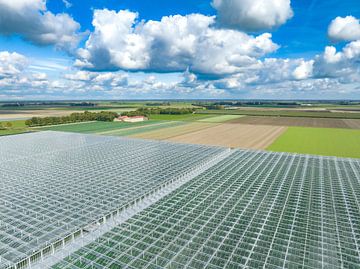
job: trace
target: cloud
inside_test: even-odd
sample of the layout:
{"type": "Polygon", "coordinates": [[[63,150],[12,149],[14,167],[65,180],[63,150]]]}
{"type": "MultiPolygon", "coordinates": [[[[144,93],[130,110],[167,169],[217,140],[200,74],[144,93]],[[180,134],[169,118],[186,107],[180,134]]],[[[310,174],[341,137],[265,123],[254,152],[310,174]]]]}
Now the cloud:
{"type": "Polygon", "coordinates": [[[313,70],[314,60],[306,61],[302,60],[299,66],[294,70],[292,74],[295,79],[300,80],[306,79],[312,76],[313,72],[313,70]]]}
{"type": "Polygon", "coordinates": [[[62,1],[64,4],[66,8],[68,8],[72,7],[72,3],[71,2],[66,0],[62,0],[62,1]]]}
{"type": "Polygon", "coordinates": [[[328,35],[331,40],[336,42],[341,41],[351,41],[360,40],[360,20],[352,16],[347,16],[345,17],[338,17],[333,20],[329,26],[328,31],[328,35]]]}
{"type": "Polygon", "coordinates": [[[78,49],[78,58],[74,65],[84,69],[99,71],[122,70],[157,72],[182,72],[189,67],[192,73],[220,76],[238,72],[245,68],[257,63],[258,58],[275,51],[279,47],[271,39],[271,34],[265,33],[255,37],[235,30],[219,29],[215,27],[215,17],[198,14],[167,16],[163,17],[160,21],[137,21],[139,14],[125,10],[117,12],[106,9],[102,10],[95,10],[93,19],[94,31],[89,37],[84,48],[78,49]]]}
{"type": "Polygon", "coordinates": [[[98,72],[80,71],[77,71],[77,72],[63,75],[65,76],[63,77],[68,80],[73,81],[84,82],[90,85],[90,84],[94,86],[95,85],[107,88],[109,88],[128,85],[128,77],[126,74],[115,72],[106,72],[102,73],[98,72]]]}
{"type": "Polygon", "coordinates": [[[69,50],[77,47],[79,41],[83,35],[79,33],[80,25],[71,17],[67,14],[63,13],[58,14],[54,14],[46,9],[46,0],[15,0],[17,1],[0,0],[0,34],[7,35],[19,34],[23,38],[37,45],[45,46],[46,45],[55,45],[57,48],[69,50]]]}
{"type": "Polygon", "coordinates": [[[218,13],[218,20],[220,25],[228,28],[241,30],[249,32],[254,32],[272,29],[272,28],[280,26],[293,16],[293,12],[290,4],[290,0],[213,0],[212,4],[218,13]]]}
{"type": "Polygon", "coordinates": [[[360,81],[360,40],[348,43],[341,51],[337,51],[335,47],[331,46],[327,46],[324,51],[324,53],[315,57],[314,68],[314,75],[317,77],[333,77],[340,78],[344,82],[352,82],[355,80],[360,81]]]}
{"type": "Polygon", "coordinates": [[[11,53],[7,51],[0,51],[0,79],[17,75],[21,73],[27,66],[28,65],[28,61],[25,56],[22,55],[15,52],[11,53]]]}

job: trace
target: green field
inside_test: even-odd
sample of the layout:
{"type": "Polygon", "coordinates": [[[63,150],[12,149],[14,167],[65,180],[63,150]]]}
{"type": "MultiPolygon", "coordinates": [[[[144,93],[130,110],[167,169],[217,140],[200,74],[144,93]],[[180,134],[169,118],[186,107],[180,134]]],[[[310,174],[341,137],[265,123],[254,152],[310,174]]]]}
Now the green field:
{"type": "Polygon", "coordinates": [[[98,134],[116,136],[127,136],[139,134],[151,131],[153,131],[161,129],[166,129],[168,128],[186,124],[186,122],[178,121],[163,121],[157,122],[153,121],[154,123],[155,124],[150,124],[139,126],[130,126],[127,128],[123,128],[110,131],[102,132],[98,132],[98,134]]]}
{"type": "Polygon", "coordinates": [[[152,114],[154,115],[150,115],[150,119],[153,120],[161,120],[180,121],[194,121],[213,117],[212,115],[200,114],[189,114],[177,115],[159,114],[152,114]]]}
{"type": "Polygon", "coordinates": [[[9,122],[13,125],[11,127],[4,130],[0,130],[0,136],[8,135],[19,134],[24,133],[29,131],[26,125],[24,120],[17,120],[15,121],[0,121],[0,122],[4,124],[8,122],[9,122]]]}
{"type": "Polygon", "coordinates": [[[71,124],[51,126],[36,128],[36,130],[41,130],[62,131],[67,132],[88,133],[96,133],[122,129],[129,128],[137,127],[141,126],[145,126],[153,124],[158,123],[158,121],[146,121],[144,122],[135,123],[113,122],[91,122],[71,124]]]}
{"type": "Polygon", "coordinates": [[[336,129],[324,128],[289,127],[287,131],[276,140],[273,144],[268,147],[268,150],[280,152],[291,152],[298,153],[322,155],[342,157],[360,158],[360,130],[336,129]]]}

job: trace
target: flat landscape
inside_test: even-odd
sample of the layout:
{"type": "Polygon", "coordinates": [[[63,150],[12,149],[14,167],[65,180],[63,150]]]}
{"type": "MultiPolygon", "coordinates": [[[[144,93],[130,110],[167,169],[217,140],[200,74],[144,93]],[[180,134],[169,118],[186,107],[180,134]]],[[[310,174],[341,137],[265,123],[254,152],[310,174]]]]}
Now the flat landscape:
{"type": "Polygon", "coordinates": [[[130,135],[135,138],[151,139],[160,140],[167,139],[187,134],[190,134],[194,132],[207,129],[215,126],[217,125],[213,123],[199,122],[189,122],[191,123],[186,123],[178,126],[161,129],[151,131],[138,134],[130,135]]]}
{"type": "Polygon", "coordinates": [[[156,121],[145,121],[147,122],[131,123],[109,122],[88,122],[80,123],[66,124],[33,128],[35,130],[42,130],[61,131],[66,132],[87,133],[95,133],[111,131],[118,131],[119,129],[139,127],[140,126],[144,126],[157,123],[156,121]]]}
{"type": "Polygon", "coordinates": [[[76,110],[64,110],[48,109],[44,109],[42,110],[0,110],[0,121],[24,120],[28,119],[32,117],[42,117],[53,116],[55,117],[68,115],[75,112],[80,112],[76,110]]]}
{"type": "Polygon", "coordinates": [[[234,123],[262,125],[287,126],[317,127],[324,128],[337,128],[356,129],[360,129],[360,120],[356,119],[342,119],[320,118],[296,117],[277,117],[255,116],[246,116],[244,117],[238,118],[230,120],[229,122],[234,123]]]}
{"type": "Polygon", "coordinates": [[[231,124],[225,124],[227,123],[182,135],[176,136],[169,138],[170,141],[186,143],[197,144],[216,145],[220,146],[244,148],[257,149],[265,149],[283,133],[286,131],[286,127],[259,125],[231,124]]]}
{"type": "Polygon", "coordinates": [[[357,103],[350,105],[344,105],[340,102],[335,102],[330,104],[316,103],[310,106],[295,105],[294,107],[286,107],[286,103],[265,102],[260,106],[258,101],[255,106],[230,107],[230,109],[208,108],[211,103],[205,102],[147,102],[143,101],[135,102],[105,102],[79,103],[68,102],[52,104],[25,104],[19,107],[9,108],[0,108],[0,120],[3,126],[0,130],[0,135],[9,135],[27,132],[36,132],[44,130],[96,134],[110,136],[125,136],[144,139],[165,140],[186,143],[225,146],[237,148],[264,149],[301,153],[317,154],[344,157],[359,157],[359,143],[357,139],[360,122],[357,103]],[[55,117],[67,115],[74,112],[81,112],[87,109],[91,112],[110,111],[120,113],[136,113],[140,108],[148,112],[149,121],[133,123],[96,121],[61,124],[38,127],[27,127],[24,120],[6,120],[32,116],[44,117],[48,116],[55,117]],[[190,113],[180,114],[161,114],[160,111],[167,109],[190,109],[190,113]]]}
{"type": "Polygon", "coordinates": [[[329,110],[311,109],[284,109],[278,108],[274,109],[264,108],[252,108],[254,109],[246,108],[242,109],[237,109],[225,110],[227,109],[219,110],[202,110],[197,113],[203,114],[218,115],[236,115],[259,116],[282,117],[295,117],[318,118],[329,118],[352,119],[360,119],[360,113],[348,112],[333,112],[329,110]]]}
{"type": "Polygon", "coordinates": [[[276,139],[276,141],[267,148],[268,150],[282,152],[289,152],[309,154],[323,155],[343,157],[360,158],[360,130],[335,129],[325,128],[313,128],[293,127],[289,127],[285,133],[276,139]]]}

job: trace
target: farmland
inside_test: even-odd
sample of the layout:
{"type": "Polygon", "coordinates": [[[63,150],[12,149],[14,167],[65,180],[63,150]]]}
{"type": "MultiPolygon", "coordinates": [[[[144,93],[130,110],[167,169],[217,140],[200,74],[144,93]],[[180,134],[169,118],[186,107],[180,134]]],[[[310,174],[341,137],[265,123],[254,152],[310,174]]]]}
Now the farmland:
{"type": "Polygon", "coordinates": [[[233,120],[235,121],[236,120],[245,116],[241,115],[219,115],[221,116],[216,116],[208,118],[206,118],[198,120],[198,121],[202,122],[217,123],[227,122],[233,120]]]}
{"type": "Polygon", "coordinates": [[[243,124],[268,125],[281,126],[296,126],[309,127],[330,128],[337,128],[356,129],[360,129],[360,120],[356,119],[343,119],[321,118],[317,118],[295,117],[273,117],[248,116],[244,117],[228,121],[232,123],[243,124]]]}
{"type": "Polygon", "coordinates": [[[30,131],[25,124],[25,121],[23,120],[18,120],[14,121],[0,121],[0,124],[5,125],[7,124],[5,123],[10,123],[11,125],[11,127],[4,129],[0,129],[0,136],[10,135],[24,133],[30,131]]]}
{"type": "Polygon", "coordinates": [[[292,110],[272,109],[251,109],[253,110],[245,109],[236,109],[232,110],[199,110],[198,112],[199,114],[218,115],[218,114],[225,115],[236,115],[259,116],[282,117],[295,117],[318,118],[331,118],[352,119],[360,119],[360,113],[344,112],[333,112],[325,110],[324,111],[308,110],[295,110],[297,109],[292,110]]]}
{"type": "Polygon", "coordinates": [[[150,121],[152,122],[148,121],[147,122],[143,122],[132,124],[132,123],[110,122],[89,122],[81,123],[67,124],[50,126],[35,128],[33,129],[42,130],[61,131],[66,132],[89,133],[94,133],[101,132],[110,131],[137,126],[142,126],[155,123],[156,122],[150,121]]]}
{"type": "Polygon", "coordinates": [[[165,120],[184,121],[194,121],[204,119],[208,119],[213,117],[212,115],[200,114],[193,114],[175,115],[157,114],[153,114],[155,115],[151,115],[150,118],[152,120],[165,120]]]}
{"type": "Polygon", "coordinates": [[[255,149],[264,149],[268,146],[287,129],[284,127],[273,126],[251,125],[221,124],[212,127],[190,133],[169,138],[170,141],[186,143],[214,145],[230,147],[248,148],[255,149]]]}
{"type": "Polygon", "coordinates": [[[136,138],[153,139],[160,140],[167,139],[178,136],[186,134],[189,134],[200,130],[204,130],[211,127],[215,126],[217,125],[212,123],[198,122],[190,122],[179,126],[171,127],[163,129],[155,130],[139,134],[132,135],[132,137],[136,138]]]}
{"type": "Polygon", "coordinates": [[[166,132],[167,129],[175,128],[177,126],[187,125],[186,124],[185,122],[177,121],[160,121],[158,122],[154,121],[150,121],[151,124],[146,124],[138,126],[131,126],[124,128],[116,129],[114,130],[97,132],[97,134],[105,135],[124,136],[135,136],[140,134],[147,133],[146,134],[153,131],[156,132],[166,132]]]}
{"type": "Polygon", "coordinates": [[[87,110],[100,110],[121,112],[135,110],[141,108],[149,109],[158,108],[200,108],[193,113],[179,115],[169,114],[150,114],[150,120],[146,122],[134,123],[102,122],[89,122],[30,128],[26,127],[23,120],[11,121],[13,126],[4,130],[0,130],[0,135],[5,135],[46,130],[97,134],[111,136],[127,136],[137,138],[163,140],[169,140],[178,142],[199,144],[218,145],[242,148],[267,149],[273,150],[339,156],[358,156],[356,142],[351,135],[337,135],[351,129],[360,129],[360,113],[357,113],[358,103],[343,106],[338,103],[315,103],[311,106],[302,106],[298,104],[293,107],[288,107],[281,101],[277,106],[275,101],[266,104],[220,110],[203,108],[201,101],[194,102],[148,101],[128,101],[123,102],[99,101],[90,106],[74,105],[65,103],[37,105],[27,105],[13,109],[6,107],[0,109],[0,120],[13,119],[34,116],[64,116],[76,111],[87,110]],[[329,132],[312,130],[314,128],[328,128],[329,132]],[[290,127],[305,127],[296,129],[290,127]],[[305,140],[309,142],[300,142],[305,140]]]}
{"type": "Polygon", "coordinates": [[[61,131],[65,132],[88,133],[92,133],[112,135],[125,135],[126,132],[133,133],[140,132],[141,129],[149,131],[154,129],[166,127],[178,124],[177,122],[163,121],[146,121],[142,122],[135,123],[117,122],[91,122],[68,124],[58,125],[35,128],[32,129],[38,130],[42,130],[61,131]]]}
{"type": "Polygon", "coordinates": [[[289,127],[287,131],[282,135],[272,144],[267,148],[268,150],[281,152],[283,151],[287,152],[302,153],[333,156],[344,157],[360,158],[360,131],[358,130],[335,129],[323,128],[313,128],[289,127]]]}

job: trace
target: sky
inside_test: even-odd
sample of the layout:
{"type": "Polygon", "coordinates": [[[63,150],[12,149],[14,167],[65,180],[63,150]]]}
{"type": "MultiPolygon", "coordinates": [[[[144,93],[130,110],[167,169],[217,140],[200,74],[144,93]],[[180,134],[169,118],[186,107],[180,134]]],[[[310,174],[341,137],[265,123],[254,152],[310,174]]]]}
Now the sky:
{"type": "Polygon", "coordinates": [[[157,0],[148,1],[132,0],[96,0],[92,1],[70,0],[0,0],[0,100],[81,100],[104,99],[306,99],[360,99],[360,1],[354,0],[186,0],[179,1],[157,0]]]}

